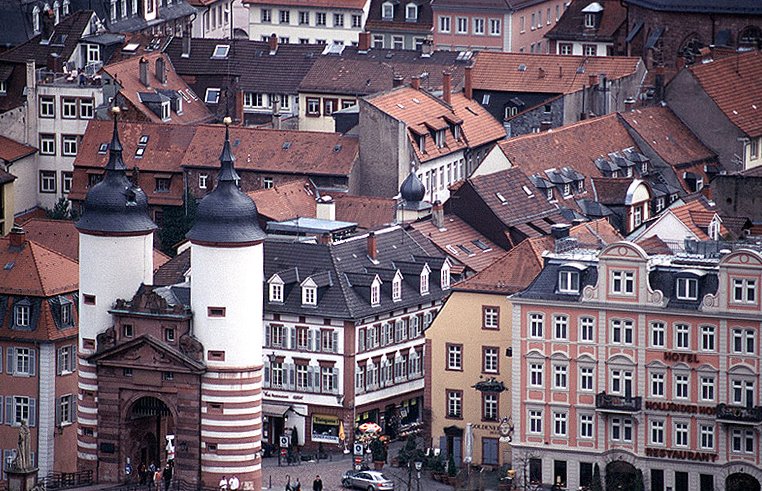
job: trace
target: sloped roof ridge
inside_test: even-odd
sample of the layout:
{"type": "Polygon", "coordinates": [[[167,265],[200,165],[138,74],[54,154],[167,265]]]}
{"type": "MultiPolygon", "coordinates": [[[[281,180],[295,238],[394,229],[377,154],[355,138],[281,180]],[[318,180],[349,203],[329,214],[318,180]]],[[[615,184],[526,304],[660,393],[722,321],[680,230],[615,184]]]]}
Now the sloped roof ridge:
{"type": "Polygon", "coordinates": [[[337,277],[337,281],[344,301],[344,303],[351,318],[358,318],[358,313],[353,301],[352,296],[354,294],[346,276],[342,274],[343,272],[339,266],[334,253],[334,242],[327,245],[328,254],[335,273],[337,277]]]}
{"type": "MultiPolygon", "coordinates": [[[[44,254],[50,254],[62,261],[71,263],[78,266],[78,262],[71,259],[33,240],[26,239],[34,263],[36,267],[34,273],[37,277],[39,286],[42,292],[46,297],[55,295],[64,292],[78,289],[78,283],[71,285],[62,285],[57,288],[49,287],[48,283],[48,279],[43,277],[40,273],[41,265],[38,259],[42,261],[44,254]]],[[[58,268],[56,268],[56,271],[51,275],[53,279],[59,279],[58,268]]]]}

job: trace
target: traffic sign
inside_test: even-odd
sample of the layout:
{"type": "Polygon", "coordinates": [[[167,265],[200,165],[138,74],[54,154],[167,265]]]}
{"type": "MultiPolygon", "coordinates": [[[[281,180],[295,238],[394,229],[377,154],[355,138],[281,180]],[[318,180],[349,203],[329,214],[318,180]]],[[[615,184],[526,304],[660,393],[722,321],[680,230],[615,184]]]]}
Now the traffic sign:
{"type": "Polygon", "coordinates": [[[281,448],[288,448],[289,446],[289,437],[284,435],[283,435],[279,437],[279,444],[281,448]]]}
{"type": "Polygon", "coordinates": [[[359,443],[355,443],[353,449],[353,451],[354,455],[358,456],[362,456],[364,453],[364,449],[363,444],[359,443]]]}

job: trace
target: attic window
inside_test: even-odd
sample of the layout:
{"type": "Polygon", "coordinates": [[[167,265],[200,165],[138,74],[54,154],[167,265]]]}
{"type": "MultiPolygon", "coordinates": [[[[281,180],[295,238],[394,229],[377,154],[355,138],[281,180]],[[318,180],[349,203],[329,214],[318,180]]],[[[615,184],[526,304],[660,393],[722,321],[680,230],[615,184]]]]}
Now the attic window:
{"type": "Polygon", "coordinates": [[[439,130],[435,132],[435,138],[436,144],[438,148],[441,148],[445,146],[445,131],[443,130],[439,130]]]}
{"type": "Polygon", "coordinates": [[[288,141],[287,141],[282,144],[282,150],[288,150],[292,144],[292,142],[288,141]]]}
{"type": "Polygon", "coordinates": [[[109,144],[107,143],[104,143],[100,144],[98,152],[100,154],[105,154],[108,152],[109,144]]]}
{"type": "Polygon", "coordinates": [[[213,53],[211,58],[216,59],[222,59],[227,58],[230,47],[229,45],[216,45],[213,53]]]}
{"type": "Polygon", "coordinates": [[[314,286],[302,286],[302,304],[306,305],[317,306],[317,288],[314,286]]]}
{"type": "Polygon", "coordinates": [[[450,288],[450,269],[447,263],[445,262],[442,267],[440,274],[440,286],[442,290],[446,290],[450,288]]]}
{"type": "Polygon", "coordinates": [[[558,289],[559,293],[579,293],[579,272],[575,271],[560,271],[558,278],[558,289]]]}
{"type": "Polygon", "coordinates": [[[406,21],[410,22],[414,22],[417,21],[418,17],[418,7],[416,4],[412,3],[408,3],[406,7],[406,21]]]}
{"type": "Polygon", "coordinates": [[[135,158],[136,159],[141,159],[143,156],[145,152],[145,147],[139,147],[136,149],[135,158]]]}
{"type": "Polygon", "coordinates": [[[274,282],[269,284],[269,294],[271,302],[283,302],[283,284],[274,282]]]}
{"type": "Polygon", "coordinates": [[[490,99],[490,94],[483,94],[482,99],[482,105],[489,105],[490,99]]]}
{"type": "Polygon", "coordinates": [[[370,288],[370,302],[372,306],[376,306],[380,304],[380,286],[378,282],[374,282],[370,288]]]}
{"type": "Polygon", "coordinates": [[[499,192],[496,192],[495,194],[496,196],[502,204],[506,204],[507,203],[507,199],[499,192]]]}
{"type": "Polygon", "coordinates": [[[420,277],[420,295],[427,295],[429,292],[429,271],[427,266],[422,271],[420,277]]]}
{"type": "Polygon", "coordinates": [[[490,247],[480,239],[476,239],[471,241],[474,245],[484,252],[487,252],[491,250],[491,247],[490,247]]]}
{"type": "Polygon", "coordinates": [[[696,300],[698,297],[698,280],[694,278],[678,278],[676,286],[676,295],[678,299],[683,300],[696,300]]]}
{"type": "Polygon", "coordinates": [[[457,247],[469,256],[474,256],[475,254],[474,252],[464,245],[463,244],[459,244],[457,247]]]}
{"type": "Polygon", "coordinates": [[[586,15],[585,13],[584,23],[584,27],[587,28],[595,28],[595,24],[596,24],[595,20],[596,14],[592,13],[587,13],[586,15]]]}
{"type": "Polygon", "coordinates": [[[528,197],[533,197],[533,192],[525,185],[522,186],[523,191],[527,194],[528,197]]]}
{"type": "Polygon", "coordinates": [[[220,97],[220,92],[221,92],[219,88],[207,88],[205,96],[205,103],[210,104],[218,104],[220,97]]]}
{"type": "Polygon", "coordinates": [[[397,302],[401,300],[401,291],[402,283],[400,275],[396,275],[392,282],[392,301],[397,302]]]}
{"type": "Polygon", "coordinates": [[[139,140],[138,145],[143,146],[147,145],[147,144],[149,140],[149,135],[141,135],[140,139],[139,140]]]}
{"type": "Polygon", "coordinates": [[[393,18],[394,12],[394,7],[392,3],[390,2],[386,2],[382,4],[382,18],[386,20],[390,20],[393,18]]]}
{"type": "Polygon", "coordinates": [[[425,145],[426,147],[425,139],[425,135],[419,135],[418,138],[418,143],[419,149],[420,151],[425,153],[425,145]]]}

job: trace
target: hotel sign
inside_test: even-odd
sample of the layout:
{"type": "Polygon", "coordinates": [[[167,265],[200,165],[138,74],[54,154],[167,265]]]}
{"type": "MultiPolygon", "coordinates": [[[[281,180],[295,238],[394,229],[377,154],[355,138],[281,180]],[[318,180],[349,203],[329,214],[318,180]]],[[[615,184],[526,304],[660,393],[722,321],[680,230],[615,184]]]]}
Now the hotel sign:
{"type": "Polygon", "coordinates": [[[662,358],[666,361],[676,362],[699,363],[698,355],[694,353],[675,352],[665,351],[662,358]]]}
{"type": "Polygon", "coordinates": [[[703,406],[691,404],[682,404],[669,402],[645,401],[645,410],[653,410],[669,412],[676,412],[688,414],[692,414],[709,415],[714,416],[716,412],[715,407],[703,406]]]}

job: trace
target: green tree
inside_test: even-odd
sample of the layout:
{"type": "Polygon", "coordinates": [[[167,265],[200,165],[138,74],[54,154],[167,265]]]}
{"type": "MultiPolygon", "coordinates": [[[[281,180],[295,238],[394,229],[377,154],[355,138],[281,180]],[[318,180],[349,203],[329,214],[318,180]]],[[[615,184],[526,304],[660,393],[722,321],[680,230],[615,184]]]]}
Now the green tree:
{"type": "Polygon", "coordinates": [[[46,209],[46,214],[48,218],[56,220],[76,220],[79,218],[79,214],[72,208],[69,200],[61,196],[52,209],[46,209]]]}
{"type": "Polygon", "coordinates": [[[447,470],[448,476],[452,477],[456,476],[458,471],[457,467],[455,463],[454,457],[451,453],[448,461],[447,470]]]}
{"type": "Polygon", "coordinates": [[[414,462],[418,460],[423,461],[424,453],[418,446],[417,441],[415,436],[411,434],[408,437],[405,444],[398,454],[398,461],[400,466],[406,466],[410,462],[414,462]]]}
{"type": "Polygon", "coordinates": [[[195,220],[197,208],[197,201],[188,187],[184,194],[184,206],[167,206],[163,207],[162,223],[158,235],[162,252],[172,256],[176,254],[175,246],[185,238],[185,234],[189,231],[195,220]]]}

